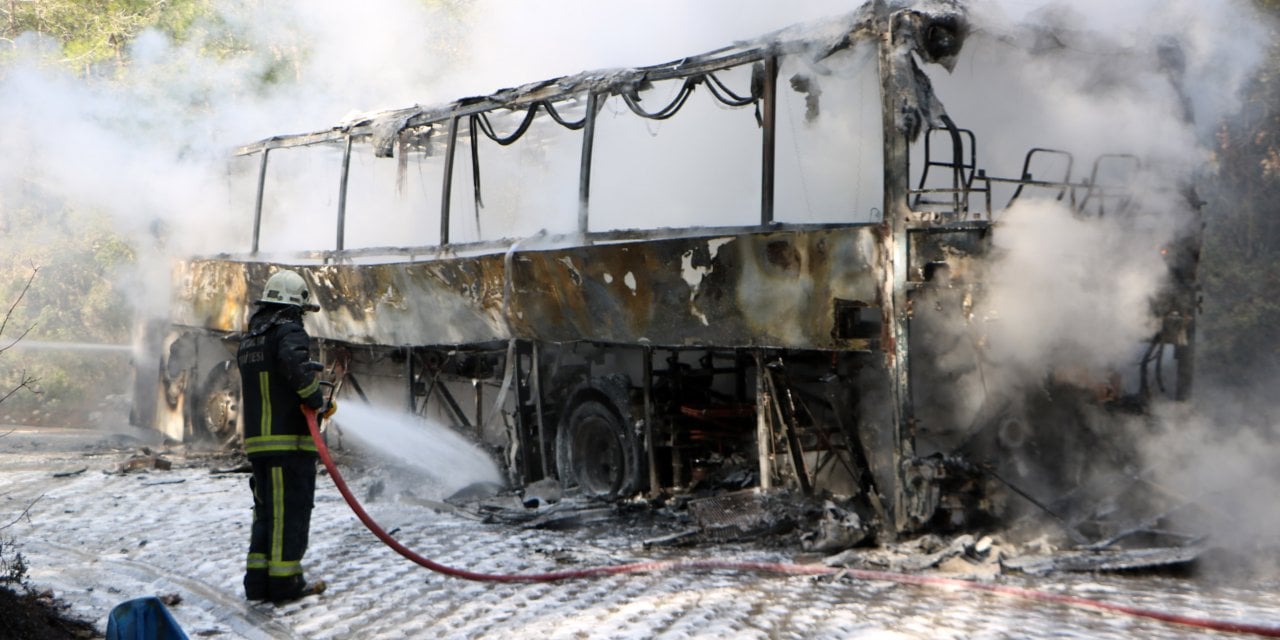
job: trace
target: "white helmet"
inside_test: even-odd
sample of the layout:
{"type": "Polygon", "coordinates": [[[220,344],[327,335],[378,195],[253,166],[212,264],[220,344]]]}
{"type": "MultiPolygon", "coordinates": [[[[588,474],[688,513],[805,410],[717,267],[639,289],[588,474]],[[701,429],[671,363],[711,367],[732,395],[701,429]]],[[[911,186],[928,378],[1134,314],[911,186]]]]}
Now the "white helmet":
{"type": "Polygon", "coordinates": [[[320,307],[316,304],[310,301],[310,293],[306,282],[297,272],[290,270],[282,270],[275,273],[269,278],[264,286],[262,295],[258,302],[265,303],[285,304],[298,306],[307,311],[319,311],[320,307]]]}

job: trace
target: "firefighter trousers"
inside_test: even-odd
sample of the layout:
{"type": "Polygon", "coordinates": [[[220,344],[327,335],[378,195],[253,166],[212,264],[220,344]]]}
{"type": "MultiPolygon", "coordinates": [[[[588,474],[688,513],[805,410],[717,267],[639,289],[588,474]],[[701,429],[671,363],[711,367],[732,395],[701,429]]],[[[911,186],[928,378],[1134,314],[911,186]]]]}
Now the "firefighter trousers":
{"type": "Polygon", "coordinates": [[[313,506],[317,472],[316,459],[310,456],[276,456],[251,460],[253,474],[250,481],[254,502],[251,536],[244,581],[246,597],[251,600],[283,601],[296,598],[303,594],[306,585],[301,562],[308,545],[310,518],[313,506]]]}

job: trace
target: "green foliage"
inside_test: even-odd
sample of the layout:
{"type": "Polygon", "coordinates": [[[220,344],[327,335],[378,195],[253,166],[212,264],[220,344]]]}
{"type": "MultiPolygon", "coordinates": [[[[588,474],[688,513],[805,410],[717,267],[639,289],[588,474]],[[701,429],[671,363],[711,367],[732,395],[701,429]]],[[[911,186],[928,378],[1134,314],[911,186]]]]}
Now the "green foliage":
{"type": "Polygon", "coordinates": [[[28,377],[34,377],[39,394],[17,394],[9,398],[0,412],[9,416],[53,415],[65,411],[81,412],[97,403],[102,395],[122,393],[127,382],[128,354],[29,348],[35,343],[50,342],[129,344],[134,317],[126,296],[119,288],[119,270],[132,266],[136,254],[101,215],[49,205],[5,209],[6,246],[13,248],[0,267],[0,301],[14,301],[22,293],[33,266],[40,268],[37,277],[9,319],[4,345],[31,329],[17,347],[1,353],[5,366],[0,368],[0,389],[13,389],[28,377]]]}
{"type": "MultiPolygon", "coordinates": [[[[307,52],[298,46],[272,46],[266,51],[254,51],[252,45],[242,40],[232,19],[217,10],[218,0],[0,0],[0,41],[13,41],[23,34],[32,33],[50,38],[58,44],[58,62],[85,76],[114,78],[128,69],[130,45],[146,30],[156,30],[178,44],[197,43],[202,55],[221,60],[247,54],[268,55],[270,59],[257,79],[261,88],[273,86],[292,78],[307,52]]],[[[418,0],[425,6],[455,17],[465,10],[467,0],[418,0]]],[[[0,60],[11,52],[0,47],[0,60]]]]}
{"type": "Polygon", "coordinates": [[[0,587],[8,588],[25,587],[28,567],[22,554],[16,550],[16,545],[13,540],[5,537],[0,537],[0,587]]]}
{"type": "Polygon", "coordinates": [[[26,0],[22,1],[10,0],[0,6],[0,20],[5,38],[13,39],[23,33],[32,32],[50,37],[60,43],[63,63],[91,76],[95,69],[113,70],[126,60],[128,45],[145,29],[156,29],[179,41],[187,37],[193,25],[210,11],[210,0],[26,0]]]}
{"type": "Polygon", "coordinates": [[[7,295],[11,298],[26,269],[33,265],[40,266],[40,276],[28,293],[23,305],[15,311],[14,321],[20,325],[36,324],[30,337],[39,340],[78,340],[104,342],[128,341],[130,321],[127,302],[114,283],[117,271],[133,262],[136,256],[123,237],[110,228],[108,220],[94,212],[29,207],[8,210],[10,228],[5,241],[14,248],[8,256],[8,270],[0,296],[7,295]]]}
{"type": "MultiPolygon", "coordinates": [[[[1233,385],[1251,385],[1257,378],[1280,372],[1280,49],[1275,49],[1244,92],[1242,110],[1220,128],[1215,152],[1216,174],[1206,182],[1205,197],[1208,201],[1202,278],[1206,294],[1200,348],[1205,373],[1215,380],[1233,385]]],[[[1257,0],[1259,6],[1280,16],[1280,0],[1257,0]]]]}

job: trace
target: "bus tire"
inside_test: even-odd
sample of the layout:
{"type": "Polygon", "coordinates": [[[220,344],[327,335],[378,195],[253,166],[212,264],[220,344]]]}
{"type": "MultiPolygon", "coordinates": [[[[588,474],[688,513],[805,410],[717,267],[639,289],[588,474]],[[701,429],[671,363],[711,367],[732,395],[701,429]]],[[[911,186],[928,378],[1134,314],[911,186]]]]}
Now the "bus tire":
{"type": "Polygon", "coordinates": [[[563,486],[568,489],[577,488],[585,495],[614,499],[626,497],[635,493],[639,489],[640,457],[636,434],[622,417],[620,411],[603,395],[583,394],[577,396],[569,411],[565,413],[557,431],[556,456],[557,469],[563,486]]]}

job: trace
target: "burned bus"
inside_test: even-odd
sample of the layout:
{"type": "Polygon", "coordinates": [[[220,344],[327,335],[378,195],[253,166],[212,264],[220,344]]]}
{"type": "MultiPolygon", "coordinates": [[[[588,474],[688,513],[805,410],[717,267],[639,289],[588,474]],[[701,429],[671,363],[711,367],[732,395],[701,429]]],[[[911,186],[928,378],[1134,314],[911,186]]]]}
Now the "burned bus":
{"type": "MultiPolygon", "coordinates": [[[[256,295],[275,268],[293,268],[307,279],[324,311],[306,316],[315,356],[335,380],[341,402],[366,402],[440,420],[483,443],[503,464],[513,487],[554,478],[567,490],[611,500],[715,490],[734,496],[793,495],[840,497],[885,535],[977,526],[1038,509],[1069,519],[1080,532],[1096,519],[1090,477],[1125,456],[1133,421],[1157,402],[1186,400],[1191,392],[1199,242],[1198,203],[1180,175],[1144,153],[1068,149],[1083,136],[1057,129],[1058,111],[1025,102],[1053,78],[1041,64],[1070,49],[1040,30],[1024,36],[979,29],[958,0],[877,0],[851,13],[658,65],[583,72],[433,106],[417,106],[361,116],[327,130],[271,137],[236,149],[253,204],[232,217],[252,232],[241,252],[183,259],[174,266],[171,316],[147,338],[156,358],[140,376],[138,420],[174,437],[237,444],[240,383],[233,357],[256,295]],[[1175,211],[1176,226],[1149,250],[1159,270],[1135,306],[1138,330],[1114,331],[1105,303],[1086,303],[1082,330],[1123,340],[1097,360],[1050,348],[1045,358],[1001,370],[995,326],[1019,324],[993,286],[1007,214],[1027,202],[1064,213],[1043,220],[1114,221],[1137,237],[1149,211],[1175,211]]],[[[1049,271],[1033,288],[1052,296],[1059,276],[1089,259],[1044,253],[1049,271]]],[[[1049,336],[1059,329],[1047,324],[1022,328],[1049,336]]],[[[1037,215],[1023,215],[1018,226],[1035,228],[1037,215]]]]}

